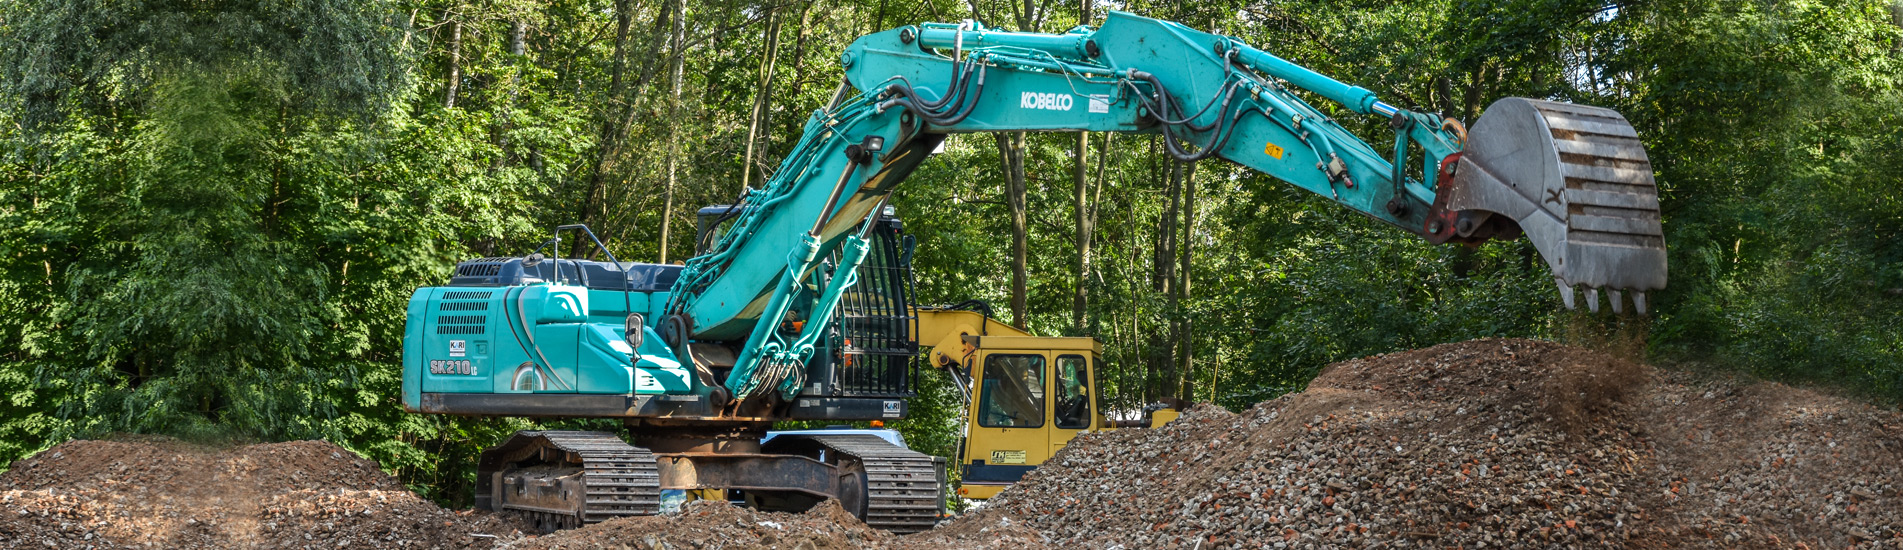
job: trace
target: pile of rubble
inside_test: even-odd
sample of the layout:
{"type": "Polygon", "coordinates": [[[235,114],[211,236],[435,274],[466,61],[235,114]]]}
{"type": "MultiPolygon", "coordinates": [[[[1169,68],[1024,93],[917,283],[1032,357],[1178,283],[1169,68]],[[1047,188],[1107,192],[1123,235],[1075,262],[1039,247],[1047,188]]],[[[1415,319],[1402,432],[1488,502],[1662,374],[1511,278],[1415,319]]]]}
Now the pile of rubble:
{"type": "Polygon", "coordinates": [[[0,548],[486,548],[521,537],[527,526],[495,514],[448,511],[414,494],[371,462],[324,441],[306,441],[245,446],[233,449],[205,449],[165,440],[141,441],[71,441],[17,463],[0,478],[0,548]]]}
{"type": "Polygon", "coordinates": [[[915,550],[955,548],[977,550],[1035,550],[1046,548],[1041,535],[1022,526],[943,527],[932,531],[903,537],[869,527],[831,500],[801,514],[759,512],[720,501],[697,501],[686,504],[678,514],[624,518],[540,537],[517,540],[504,546],[512,550],[549,550],[615,548],[651,550],[722,549],[845,550],[872,549],[915,550]]]}
{"type": "Polygon", "coordinates": [[[718,502],[691,502],[677,515],[619,519],[538,538],[514,518],[482,512],[445,510],[414,495],[376,466],[326,442],[293,442],[208,451],[169,441],[73,441],[21,462],[0,477],[0,548],[634,548],[648,550],[730,548],[808,550],[863,548],[1125,549],[1510,547],[1515,548],[1903,548],[1903,414],[1808,390],[1654,369],[1578,348],[1528,340],[1478,340],[1330,365],[1307,389],[1236,414],[1205,404],[1160,429],[1121,430],[1078,437],[1060,454],[980,510],[923,533],[901,537],[869,528],[831,501],[803,514],[763,513],[718,502]]]}
{"type": "Polygon", "coordinates": [[[1303,392],[1260,404],[1240,415],[1202,405],[1162,429],[1118,431],[1084,436],[979,512],[956,524],[1030,526],[1056,547],[1106,548],[1569,547],[1790,547],[1903,546],[1903,415],[1848,400],[1775,384],[1693,379],[1692,374],[1664,372],[1577,348],[1526,340],[1479,340],[1338,363],[1330,367],[1303,392]]]}

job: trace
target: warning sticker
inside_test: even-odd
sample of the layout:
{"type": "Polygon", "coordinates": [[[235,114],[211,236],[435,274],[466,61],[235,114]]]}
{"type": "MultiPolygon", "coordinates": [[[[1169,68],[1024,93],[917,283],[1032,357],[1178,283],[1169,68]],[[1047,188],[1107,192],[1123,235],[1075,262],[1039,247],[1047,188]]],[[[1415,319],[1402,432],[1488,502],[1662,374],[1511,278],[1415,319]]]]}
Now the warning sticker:
{"type": "Polygon", "coordinates": [[[1110,104],[1108,94],[1095,94],[1088,97],[1088,113],[1108,113],[1110,104]]]}
{"type": "Polygon", "coordinates": [[[1026,452],[1021,450],[994,450],[991,454],[990,464],[1026,464],[1026,452]]]}
{"type": "Polygon", "coordinates": [[[1284,153],[1284,149],[1273,143],[1267,143],[1264,149],[1264,153],[1276,159],[1281,159],[1284,153]]]}
{"type": "Polygon", "coordinates": [[[895,400],[889,400],[884,402],[883,417],[892,418],[896,418],[901,417],[902,411],[902,402],[895,400]]]}
{"type": "Polygon", "coordinates": [[[466,344],[465,340],[449,340],[449,357],[464,357],[466,354],[466,344]]]}

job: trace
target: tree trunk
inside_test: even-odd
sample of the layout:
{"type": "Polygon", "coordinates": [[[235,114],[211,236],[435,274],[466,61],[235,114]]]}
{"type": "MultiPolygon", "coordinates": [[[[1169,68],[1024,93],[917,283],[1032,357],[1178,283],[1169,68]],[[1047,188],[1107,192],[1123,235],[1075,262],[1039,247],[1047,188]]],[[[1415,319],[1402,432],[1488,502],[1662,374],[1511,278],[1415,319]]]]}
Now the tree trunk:
{"type": "Polygon", "coordinates": [[[450,31],[451,35],[448,47],[449,53],[449,70],[446,82],[446,89],[444,105],[447,110],[455,107],[461,78],[461,57],[460,52],[462,33],[462,24],[460,20],[454,18],[459,16],[452,7],[445,15],[451,18],[450,31]]]}
{"type": "Polygon", "coordinates": [[[1089,132],[1078,132],[1074,152],[1073,178],[1074,196],[1075,244],[1078,249],[1075,285],[1073,290],[1072,311],[1073,331],[1081,335],[1085,328],[1085,317],[1087,302],[1091,228],[1087,202],[1088,182],[1087,177],[1089,132]]]}
{"type": "MultiPolygon", "coordinates": [[[[1024,160],[1027,132],[1014,132],[1007,134],[996,134],[1006,168],[1007,184],[1006,196],[1011,218],[1013,243],[1011,305],[1014,326],[1020,329],[1028,329],[1028,299],[1027,295],[1028,265],[1028,237],[1027,190],[1024,160]]],[[[1036,32],[1038,22],[1030,0],[1026,0],[1023,12],[1013,6],[1013,13],[1023,32],[1036,32]]]]}
{"type": "MultiPolygon", "coordinates": [[[[628,0],[614,0],[617,23],[614,60],[610,73],[610,83],[598,138],[594,169],[589,173],[579,212],[580,223],[587,223],[604,208],[595,205],[606,202],[606,179],[614,170],[614,162],[637,115],[645,111],[633,108],[649,81],[672,65],[674,55],[651,55],[665,50],[669,41],[674,37],[676,24],[685,25],[683,0],[664,0],[659,17],[653,18],[652,27],[642,36],[646,39],[640,44],[629,44],[631,22],[636,15],[628,0]],[[629,78],[629,52],[643,52],[633,77],[629,78]]],[[[638,192],[644,194],[650,191],[645,183],[638,192]]]]}
{"type": "Polygon", "coordinates": [[[508,93],[508,102],[500,109],[496,134],[498,153],[492,162],[491,170],[497,170],[503,167],[505,161],[511,156],[508,150],[512,111],[519,96],[522,58],[525,54],[526,46],[525,40],[527,22],[519,19],[512,23],[510,47],[509,51],[518,67],[510,77],[508,93]]]}
{"type": "Polygon", "coordinates": [[[1006,196],[1011,221],[1012,243],[1012,282],[1010,304],[1014,326],[1020,329],[1028,328],[1027,310],[1028,224],[1024,156],[1024,151],[1027,133],[1023,132],[993,134],[998,143],[1007,181],[1006,196]]]}
{"type": "MultiPolygon", "coordinates": [[[[755,151],[760,150],[764,158],[764,145],[756,143],[764,138],[763,133],[770,104],[771,90],[777,53],[781,20],[777,9],[769,7],[766,16],[766,38],[765,52],[757,73],[755,97],[750,115],[742,172],[742,189],[750,188],[751,176],[755,169],[755,151]]],[[[764,170],[762,170],[762,185],[765,180],[764,170]]]]}
{"type": "MultiPolygon", "coordinates": [[[[804,58],[813,25],[811,21],[811,13],[814,2],[806,2],[803,6],[801,11],[798,35],[793,56],[792,79],[792,88],[787,97],[800,97],[803,91],[803,84],[805,83],[804,58]]],[[[792,124],[798,125],[800,121],[796,117],[792,124]]]]}
{"type": "Polygon", "coordinates": [[[1103,140],[1097,159],[1097,172],[1095,176],[1096,186],[1092,194],[1089,223],[1093,229],[1091,240],[1094,244],[1094,229],[1100,219],[1099,215],[1101,210],[1103,190],[1107,185],[1107,159],[1111,151],[1111,143],[1114,133],[1106,132],[1102,134],[1103,140]]]}
{"type": "Polygon", "coordinates": [[[627,61],[627,42],[632,16],[629,0],[615,0],[616,33],[608,93],[609,104],[603,118],[602,126],[597,142],[597,154],[594,167],[583,195],[577,218],[584,224],[590,223],[596,199],[602,192],[604,172],[608,170],[610,159],[616,150],[617,121],[621,119],[621,111],[627,108],[624,104],[624,83],[627,61]]]}
{"type": "Polygon", "coordinates": [[[1163,319],[1166,329],[1153,331],[1151,351],[1152,370],[1156,375],[1153,382],[1157,399],[1175,398],[1177,376],[1174,358],[1174,344],[1178,340],[1176,278],[1176,248],[1177,222],[1180,209],[1180,163],[1164,155],[1160,176],[1165,179],[1166,208],[1159,221],[1153,265],[1154,290],[1165,297],[1166,303],[1163,312],[1163,319]]]}
{"type": "Polygon", "coordinates": [[[1196,187],[1194,179],[1195,163],[1180,163],[1183,216],[1179,257],[1181,265],[1177,285],[1177,305],[1172,308],[1177,311],[1177,356],[1178,364],[1177,371],[1181,377],[1178,394],[1182,399],[1193,400],[1195,382],[1193,356],[1193,325],[1191,316],[1184,311],[1191,296],[1194,231],[1196,216],[1196,187]]]}
{"type": "Polygon", "coordinates": [[[1162,238],[1168,245],[1169,253],[1163,260],[1166,264],[1170,284],[1167,290],[1167,306],[1166,310],[1169,327],[1165,344],[1161,347],[1166,350],[1164,360],[1166,373],[1164,395],[1171,398],[1182,398],[1180,390],[1184,376],[1180,360],[1180,343],[1184,331],[1182,315],[1182,294],[1180,290],[1184,282],[1175,262],[1181,254],[1179,236],[1184,233],[1180,219],[1184,209],[1182,192],[1185,175],[1185,163],[1173,160],[1168,160],[1170,173],[1168,230],[1162,238]]]}
{"type": "Polygon", "coordinates": [[[677,184],[678,160],[680,155],[678,130],[680,123],[680,97],[684,76],[686,3],[677,0],[672,37],[673,57],[667,166],[667,181],[664,189],[659,248],[659,262],[665,264],[668,260],[674,194],[677,184]]]}

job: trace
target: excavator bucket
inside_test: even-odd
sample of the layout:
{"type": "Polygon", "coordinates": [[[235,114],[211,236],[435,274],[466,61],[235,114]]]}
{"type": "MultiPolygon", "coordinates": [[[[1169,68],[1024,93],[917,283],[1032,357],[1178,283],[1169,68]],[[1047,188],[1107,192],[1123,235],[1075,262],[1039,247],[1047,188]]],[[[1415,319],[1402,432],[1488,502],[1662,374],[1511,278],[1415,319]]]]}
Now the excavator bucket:
{"type": "Polygon", "coordinates": [[[1529,237],[1550,267],[1567,308],[1576,308],[1576,289],[1582,288],[1590,310],[1599,311],[1598,292],[1607,290],[1614,312],[1623,310],[1623,294],[1631,295],[1635,312],[1646,313],[1645,293],[1666,287],[1667,259],[1661,224],[1660,205],[1651,164],[1634,128],[1618,112],[1603,108],[1521,98],[1506,98],[1493,103],[1468,131],[1462,154],[1446,171],[1439,199],[1442,212],[1456,215],[1449,231],[1466,238],[1498,216],[1510,219],[1529,237]]]}

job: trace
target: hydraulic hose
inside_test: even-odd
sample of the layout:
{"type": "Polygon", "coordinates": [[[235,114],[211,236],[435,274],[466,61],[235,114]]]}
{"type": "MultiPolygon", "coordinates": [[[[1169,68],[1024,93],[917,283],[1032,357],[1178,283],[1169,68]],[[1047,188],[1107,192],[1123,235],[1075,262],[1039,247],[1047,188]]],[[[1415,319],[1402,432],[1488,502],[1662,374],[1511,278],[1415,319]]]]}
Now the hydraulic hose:
{"type": "Polygon", "coordinates": [[[1250,106],[1230,112],[1236,90],[1242,84],[1240,80],[1230,81],[1219,95],[1208,103],[1197,114],[1173,120],[1175,100],[1154,74],[1138,70],[1132,70],[1129,77],[1144,80],[1156,90],[1156,97],[1151,97],[1139,92],[1133,95],[1166,126],[1184,127],[1196,132],[1215,131],[1216,135],[1194,153],[1188,152],[1174,134],[1168,131],[1163,132],[1166,148],[1172,157],[1180,161],[1191,162],[1208,158],[1224,147],[1233,133],[1233,122],[1251,108],[1261,113],[1259,107],[1250,106]],[[1193,121],[1208,111],[1208,107],[1220,105],[1216,120],[1206,124],[1198,124],[1193,121]]]}
{"type": "Polygon", "coordinates": [[[888,87],[889,91],[898,93],[901,97],[886,100],[880,107],[887,108],[895,105],[903,107],[918,115],[928,123],[939,126],[950,126],[958,124],[970,116],[979,102],[977,98],[982,95],[987,69],[980,67],[977,71],[977,78],[975,84],[967,82],[966,86],[972,88],[971,94],[963,94],[962,88],[956,96],[960,99],[952,105],[958,112],[950,116],[945,116],[935,110],[923,108],[921,101],[915,90],[908,85],[894,84],[888,87]]]}
{"type": "MultiPolygon", "coordinates": [[[[977,64],[974,59],[961,62],[955,62],[953,66],[953,77],[947,88],[948,92],[936,100],[925,101],[913,91],[906,92],[913,97],[919,106],[935,111],[962,96],[964,84],[977,64]]],[[[904,88],[910,89],[916,88],[905,76],[896,75],[891,78],[903,83],[904,88]]]]}
{"type": "Polygon", "coordinates": [[[1240,85],[1240,80],[1231,81],[1224,86],[1224,91],[1217,96],[1223,99],[1213,98],[1198,111],[1181,119],[1172,120],[1168,117],[1177,111],[1174,98],[1153,74],[1138,70],[1132,70],[1132,76],[1144,80],[1152,85],[1161,99],[1148,97],[1132,85],[1126,84],[1133,92],[1133,96],[1154,114],[1159,122],[1166,125],[1186,125],[1196,131],[1208,131],[1215,123],[1199,125],[1194,122],[1209,110],[1209,108],[1220,103],[1226,106],[1234,88],[1240,85]]]}

